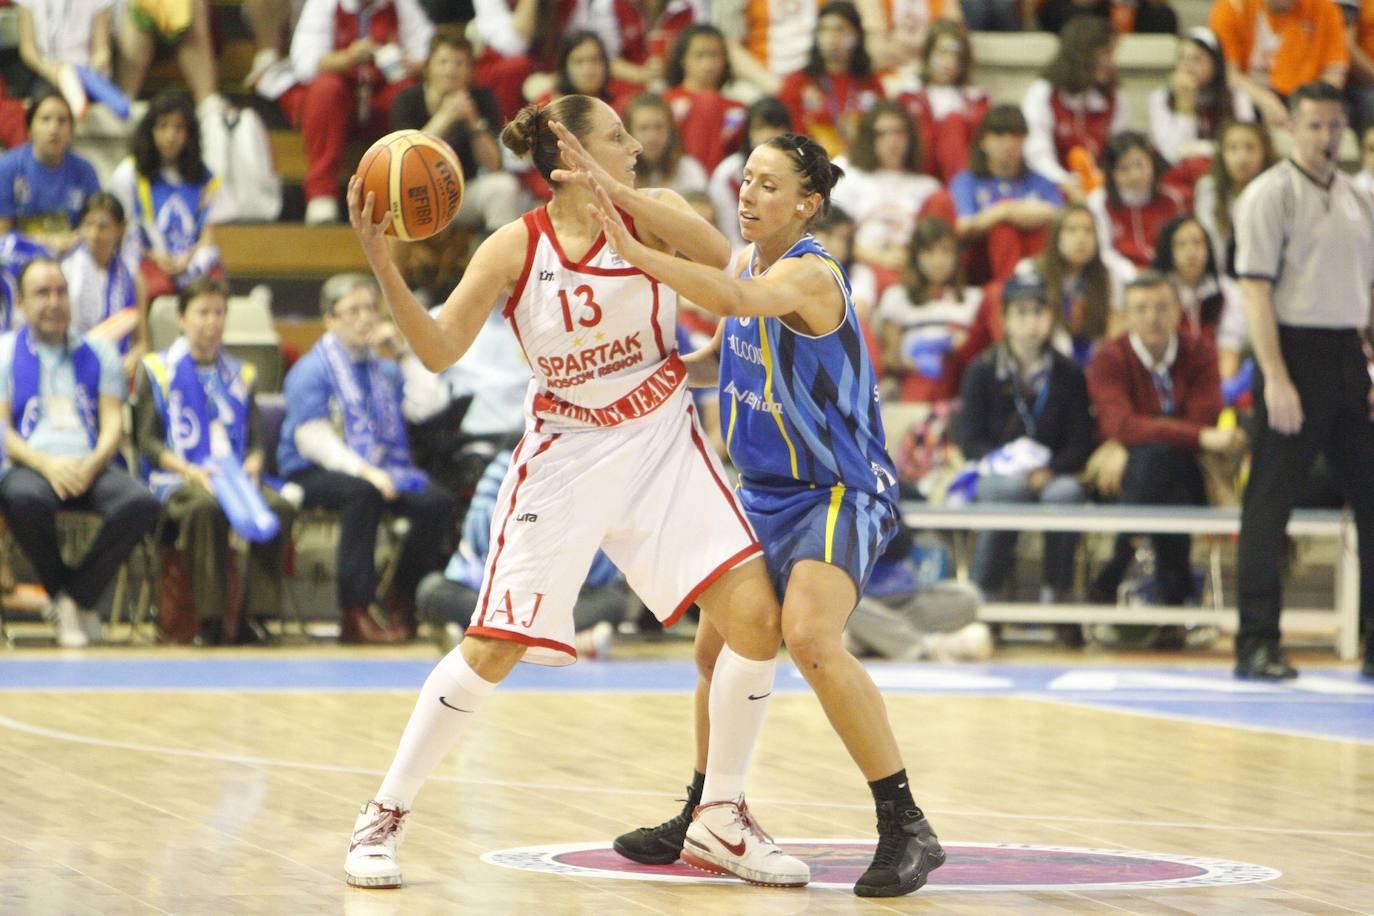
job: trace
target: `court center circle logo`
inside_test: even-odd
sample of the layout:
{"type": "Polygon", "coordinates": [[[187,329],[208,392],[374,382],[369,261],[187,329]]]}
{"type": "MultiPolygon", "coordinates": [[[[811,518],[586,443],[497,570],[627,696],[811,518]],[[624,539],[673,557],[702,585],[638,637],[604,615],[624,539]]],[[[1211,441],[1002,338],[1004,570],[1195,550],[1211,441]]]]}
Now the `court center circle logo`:
{"type": "MultiPolygon", "coordinates": [[[[923,893],[946,891],[1026,891],[1156,889],[1214,887],[1270,881],[1281,876],[1281,872],[1265,866],[1230,860],[1141,851],[991,843],[945,843],[949,861],[932,875],[923,893]]],[[[618,855],[605,843],[568,843],[514,848],[488,852],[481,857],[485,863],[513,869],[583,877],[667,882],[740,884],[735,880],[713,876],[680,863],[664,866],[639,865],[618,855]]],[[[838,839],[788,839],[778,841],[791,853],[806,861],[812,872],[811,888],[849,889],[868,866],[874,844],[838,839]]]]}

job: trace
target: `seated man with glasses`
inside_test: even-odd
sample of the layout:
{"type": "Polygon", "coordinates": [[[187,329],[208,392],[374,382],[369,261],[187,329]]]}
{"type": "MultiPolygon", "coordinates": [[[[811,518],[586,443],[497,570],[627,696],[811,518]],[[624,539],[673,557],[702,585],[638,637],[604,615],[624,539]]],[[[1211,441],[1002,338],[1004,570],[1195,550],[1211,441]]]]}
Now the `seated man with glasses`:
{"type": "Polygon", "coordinates": [[[451,531],[455,505],[453,497],[412,464],[402,413],[402,379],[397,365],[374,354],[371,345],[378,328],[378,290],[370,276],[344,273],[327,279],[320,294],[326,334],[288,373],[284,386],[287,408],[277,455],[280,472],[303,489],[302,509],[321,507],[339,512],[340,522],[336,573],[343,642],[397,642],[413,637],[415,631],[414,598],[419,579],[444,565],[444,544],[451,531]],[[378,575],[374,560],[378,524],[386,512],[404,515],[411,523],[387,600],[386,619],[372,606],[377,599],[378,575]]]}
{"type": "MultiPolygon", "coordinates": [[[[1170,279],[1155,270],[1143,270],[1125,287],[1125,333],[1100,345],[1087,369],[1087,381],[1102,441],[1119,444],[1110,458],[1095,463],[1098,494],[1125,503],[1157,505],[1203,505],[1208,501],[1200,459],[1205,454],[1239,455],[1248,445],[1242,429],[1216,425],[1223,406],[1216,352],[1205,339],[1178,331],[1182,306],[1170,279]]],[[[1189,560],[1191,540],[1188,535],[1154,534],[1153,539],[1160,604],[1179,605],[1193,597],[1194,587],[1189,560]]],[[[1114,603],[1117,589],[1133,556],[1130,535],[1118,535],[1113,559],[1091,585],[1090,598],[1101,603],[1114,603]]]]}

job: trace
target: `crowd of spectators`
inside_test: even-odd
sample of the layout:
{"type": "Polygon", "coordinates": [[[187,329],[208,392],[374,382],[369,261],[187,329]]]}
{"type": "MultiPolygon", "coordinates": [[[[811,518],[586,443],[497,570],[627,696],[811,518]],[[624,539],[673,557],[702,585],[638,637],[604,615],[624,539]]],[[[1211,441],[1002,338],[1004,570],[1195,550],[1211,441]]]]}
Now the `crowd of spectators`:
{"type": "MultiPolygon", "coordinates": [[[[753,147],[777,133],[797,131],[817,138],[846,172],[818,229],[841,248],[887,401],[954,417],[943,433],[950,458],[901,482],[907,497],[937,498],[960,471],[975,468],[977,501],[1205,503],[1214,480],[1235,488],[1250,400],[1246,318],[1234,273],[1237,203],[1291,126],[1285,100],[1300,85],[1321,79],[1344,91],[1352,124],[1363,132],[1358,184],[1374,193],[1374,0],[1216,0],[1207,26],[1182,33],[1168,79],[1148,96],[1146,120],[1133,125],[1114,62],[1119,36],[1134,31],[1179,34],[1178,17],[1165,1],[1045,0],[1032,10],[1002,0],[476,0],[468,28],[437,22],[423,0],[247,0],[242,8],[256,50],[246,87],[302,133],[304,223],[336,223],[348,141],[420,127],[456,150],[467,190],[455,226],[427,243],[396,245],[398,266],[440,300],[461,275],[472,240],[549,198],[544,180],[503,152],[495,139],[520,106],[575,92],[612,104],[642,147],[635,180],[677,190],[714,221],[736,248],[740,168],[753,147]],[[1059,36],[1054,55],[1018,99],[997,99],[981,88],[970,30],[1018,30],[1028,21],[1059,36]]],[[[105,399],[134,389],[138,450],[146,467],[173,478],[159,531],[168,565],[201,595],[209,576],[250,581],[282,567],[280,538],[251,553],[257,576],[196,558],[225,555],[230,521],[209,497],[214,483],[178,435],[179,421],[154,410],[195,379],[215,381],[229,439],[254,483],[266,479],[250,368],[223,353],[224,269],[215,226],[238,218],[235,189],[206,164],[206,121],[235,108],[221,95],[206,0],[78,2],[75,20],[57,29],[57,7],[47,0],[20,0],[20,56],[31,77],[19,107],[0,107],[0,351],[55,358],[45,347],[70,333],[54,326],[59,284],[73,342],[93,333],[91,349],[56,350],[75,376],[75,425],[52,447],[50,414],[74,388],[13,355],[1,363],[11,474],[0,484],[0,505],[13,518],[45,481],[64,505],[73,499],[109,518],[147,506],[125,499],[122,471],[106,470],[105,399]],[[90,99],[102,98],[87,72],[135,99],[128,158],[105,179],[71,149],[90,99]],[[143,317],[152,296],[176,294],[183,333],[181,350],[148,354],[143,317]],[[137,101],[156,44],[170,45],[190,92],[137,101]],[[95,499],[98,482],[121,480],[118,500],[95,499]]],[[[378,306],[376,289],[361,276],[331,279],[322,295],[324,339],[287,376],[280,477],[294,486],[296,508],[326,507],[340,513],[339,598],[345,638],[377,642],[414,635],[414,590],[455,544],[454,490],[472,490],[486,461],[518,434],[522,371],[495,328],[478,358],[498,382],[477,383],[460,369],[437,380],[408,360],[378,306]],[[391,580],[390,598],[377,599],[376,524],[386,512],[408,518],[412,532],[391,580]],[[475,470],[455,470],[443,425],[458,425],[460,445],[486,444],[475,470]],[[413,464],[406,426],[432,474],[413,464]]],[[[39,569],[70,644],[94,600],[86,569],[39,569]]],[[[1164,604],[1197,598],[1186,539],[1154,536],[1156,590],[1164,604]]],[[[168,625],[174,633],[214,640],[245,632],[274,598],[239,600],[244,622],[216,603],[168,625]]],[[[979,539],[971,576],[987,595],[1012,588],[1015,535],[990,532],[979,539]]],[[[1041,596],[1049,602],[1076,596],[1072,534],[1046,538],[1041,596]]],[[[1113,600],[1141,539],[1122,535],[1110,561],[1078,596],[1113,600]]],[[[894,451],[908,447],[911,412],[895,412],[887,435],[894,451]]],[[[710,332],[684,310],[684,340],[710,332]]]]}

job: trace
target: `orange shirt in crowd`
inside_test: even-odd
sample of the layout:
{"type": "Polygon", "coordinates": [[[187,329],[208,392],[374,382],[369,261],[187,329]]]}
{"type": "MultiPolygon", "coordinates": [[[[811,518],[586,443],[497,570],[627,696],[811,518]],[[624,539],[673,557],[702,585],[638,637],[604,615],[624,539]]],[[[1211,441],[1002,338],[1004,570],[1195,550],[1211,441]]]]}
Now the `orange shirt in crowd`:
{"type": "Polygon", "coordinates": [[[1264,0],[1216,0],[1209,17],[1209,26],[1218,37],[1226,60],[1253,78],[1266,82],[1275,92],[1286,96],[1303,84],[1320,78],[1327,68],[1334,65],[1348,66],[1348,53],[1345,45],[1343,16],[1333,0],[1297,0],[1290,10],[1280,13],[1269,12],[1264,0]]]}

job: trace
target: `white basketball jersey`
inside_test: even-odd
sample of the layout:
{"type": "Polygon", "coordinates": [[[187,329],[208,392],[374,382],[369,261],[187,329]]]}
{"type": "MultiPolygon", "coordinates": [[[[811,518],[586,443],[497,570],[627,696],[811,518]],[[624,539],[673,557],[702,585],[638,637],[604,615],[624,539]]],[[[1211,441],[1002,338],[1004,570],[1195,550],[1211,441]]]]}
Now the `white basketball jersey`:
{"type": "MultiPolygon", "coordinates": [[[[615,426],[645,417],[673,398],[687,398],[686,370],[676,351],[676,293],[625,262],[599,238],[580,262],[565,257],[544,207],[524,215],[529,238],[524,268],[504,311],[534,373],[525,403],[527,418],[548,430],[615,426]]],[[[628,227],[634,232],[633,221],[622,213],[628,227]]]]}

